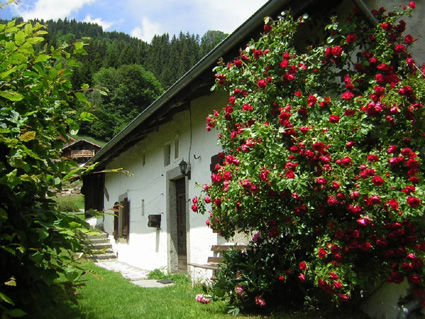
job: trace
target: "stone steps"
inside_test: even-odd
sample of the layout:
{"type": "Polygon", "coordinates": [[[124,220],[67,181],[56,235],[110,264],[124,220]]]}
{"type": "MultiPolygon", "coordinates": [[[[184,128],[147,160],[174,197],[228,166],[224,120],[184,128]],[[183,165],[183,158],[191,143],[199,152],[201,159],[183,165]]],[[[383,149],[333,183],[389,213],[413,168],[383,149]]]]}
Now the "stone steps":
{"type": "Polygon", "coordinates": [[[109,241],[107,233],[99,233],[99,235],[89,236],[88,239],[89,240],[92,251],[91,255],[87,256],[87,258],[95,260],[100,260],[115,259],[117,258],[112,249],[112,245],[109,241]]]}

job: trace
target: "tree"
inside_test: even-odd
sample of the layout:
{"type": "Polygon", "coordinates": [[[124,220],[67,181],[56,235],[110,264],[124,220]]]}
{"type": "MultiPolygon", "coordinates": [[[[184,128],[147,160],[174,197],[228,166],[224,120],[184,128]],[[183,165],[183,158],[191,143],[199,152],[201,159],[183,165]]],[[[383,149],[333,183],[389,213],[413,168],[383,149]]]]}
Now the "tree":
{"type": "Polygon", "coordinates": [[[102,139],[110,139],[121,130],[133,119],[156,99],[163,90],[159,82],[151,72],[147,71],[140,65],[123,65],[117,69],[111,68],[102,68],[93,76],[93,82],[95,86],[106,88],[109,92],[108,96],[103,96],[96,92],[92,94],[91,99],[98,107],[94,113],[98,118],[97,122],[81,128],[83,132],[88,131],[88,133],[102,139]]]}
{"type": "MultiPolygon", "coordinates": [[[[21,23],[17,25],[14,20],[6,24],[0,24],[0,116],[0,310],[2,318],[19,317],[28,313],[32,317],[39,311],[63,298],[63,294],[73,289],[73,282],[79,273],[73,265],[73,252],[82,251],[82,228],[84,223],[78,218],[56,210],[56,203],[50,198],[61,188],[62,182],[78,171],[77,165],[61,158],[61,150],[66,142],[69,133],[78,129],[77,123],[73,120],[75,111],[71,107],[78,99],[81,103],[86,100],[82,92],[73,92],[69,79],[72,73],[71,66],[76,64],[67,50],[77,53],[83,52],[83,43],[77,42],[71,47],[64,46],[60,49],[42,49],[37,51],[33,48],[43,43],[46,32],[41,24],[21,23]]],[[[81,114],[87,117],[88,113],[81,114]]]]}
{"type": "Polygon", "coordinates": [[[326,28],[328,35],[326,44],[315,44],[300,50],[297,40],[297,27],[305,23],[303,16],[297,20],[286,12],[276,21],[265,18],[265,34],[257,41],[252,41],[237,59],[226,65],[222,62],[216,69],[216,85],[230,93],[227,105],[207,118],[207,129],[217,128],[223,151],[210,185],[203,185],[203,196],[193,198],[193,210],[209,214],[208,224],[228,239],[236,232],[254,232],[250,251],[229,253],[215,285],[217,295],[229,295],[232,304],[241,307],[283,303],[291,306],[303,304],[303,300],[329,306],[329,298],[337,305],[348,300],[359,302],[377,285],[385,281],[399,284],[406,278],[416,297],[425,305],[424,274],[425,228],[423,220],[424,205],[425,115],[423,104],[425,93],[424,75],[407,51],[414,40],[411,35],[402,35],[406,25],[402,18],[403,14],[409,14],[414,6],[413,2],[405,10],[388,13],[384,10],[372,12],[380,23],[372,29],[355,13],[348,22],[340,23],[335,19],[326,28]]]}

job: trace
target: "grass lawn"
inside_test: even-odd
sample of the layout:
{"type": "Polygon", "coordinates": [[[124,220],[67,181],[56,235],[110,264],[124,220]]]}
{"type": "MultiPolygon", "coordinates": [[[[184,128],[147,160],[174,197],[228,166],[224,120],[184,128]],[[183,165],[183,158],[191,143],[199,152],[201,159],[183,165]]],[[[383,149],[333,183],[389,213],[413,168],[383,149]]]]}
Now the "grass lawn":
{"type": "MultiPolygon", "coordinates": [[[[191,283],[186,280],[177,280],[175,286],[163,288],[142,288],[134,285],[125,279],[118,273],[112,272],[96,266],[90,262],[85,262],[82,267],[88,271],[82,278],[83,285],[78,291],[78,305],[68,305],[68,309],[59,310],[57,318],[68,319],[74,318],[89,319],[134,319],[138,318],[149,319],[186,319],[194,318],[198,319],[221,318],[236,318],[227,313],[225,303],[221,302],[214,302],[204,305],[195,301],[195,295],[202,292],[200,287],[192,288],[191,283]]],[[[296,319],[302,317],[291,317],[282,314],[265,318],[276,318],[296,319]]],[[[266,317],[258,315],[247,316],[239,314],[238,318],[246,318],[257,319],[266,317]]]]}
{"type": "Polygon", "coordinates": [[[80,194],[75,194],[73,195],[63,195],[55,196],[53,199],[57,202],[58,206],[58,210],[66,212],[77,212],[81,209],[84,209],[84,195],[80,194]]]}

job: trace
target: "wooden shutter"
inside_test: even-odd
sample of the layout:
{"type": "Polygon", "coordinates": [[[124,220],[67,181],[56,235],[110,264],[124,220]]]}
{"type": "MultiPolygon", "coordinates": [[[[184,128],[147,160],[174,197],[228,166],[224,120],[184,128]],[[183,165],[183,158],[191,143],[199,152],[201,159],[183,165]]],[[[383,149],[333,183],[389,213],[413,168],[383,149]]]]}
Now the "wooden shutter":
{"type": "Polygon", "coordinates": [[[122,223],[122,237],[127,238],[128,240],[129,236],[130,216],[130,204],[127,197],[126,197],[122,203],[123,205],[122,214],[123,212],[122,223]]]}
{"type": "Polygon", "coordinates": [[[117,202],[116,201],[113,207],[114,217],[114,228],[113,233],[115,241],[116,240],[118,239],[118,228],[119,222],[118,224],[119,218],[119,203],[117,202]]]}

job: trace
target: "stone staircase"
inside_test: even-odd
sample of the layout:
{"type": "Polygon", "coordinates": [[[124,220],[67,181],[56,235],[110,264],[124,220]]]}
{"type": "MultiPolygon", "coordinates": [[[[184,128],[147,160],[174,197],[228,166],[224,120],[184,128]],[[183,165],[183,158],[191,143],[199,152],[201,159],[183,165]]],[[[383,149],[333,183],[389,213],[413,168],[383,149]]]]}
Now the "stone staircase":
{"type": "Polygon", "coordinates": [[[106,233],[99,233],[99,235],[90,236],[88,237],[92,251],[92,254],[88,256],[89,259],[98,260],[116,259],[117,257],[114,253],[112,249],[112,246],[108,238],[108,234],[106,233]]]}

